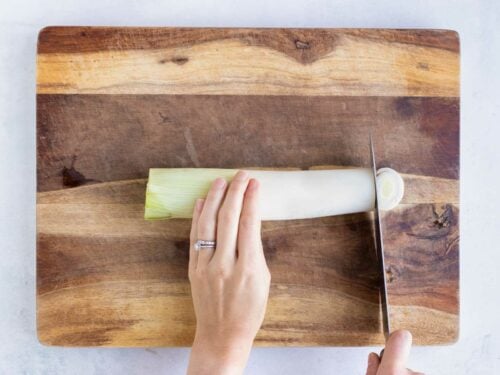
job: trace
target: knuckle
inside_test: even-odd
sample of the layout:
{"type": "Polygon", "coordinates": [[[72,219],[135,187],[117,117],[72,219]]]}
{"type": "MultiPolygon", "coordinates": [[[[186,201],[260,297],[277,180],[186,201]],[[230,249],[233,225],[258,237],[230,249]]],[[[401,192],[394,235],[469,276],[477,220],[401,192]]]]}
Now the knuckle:
{"type": "Polygon", "coordinates": [[[196,280],[206,280],[207,273],[207,268],[204,266],[200,266],[202,267],[198,267],[192,274],[193,279],[196,280]]]}
{"type": "Polygon", "coordinates": [[[224,265],[220,264],[218,264],[209,268],[209,278],[215,280],[225,280],[229,277],[230,273],[230,272],[229,268],[224,265]]]}
{"type": "Polygon", "coordinates": [[[205,236],[210,235],[213,231],[213,226],[207,222],[205,221],[198,223],[198,235],[205,236]]]}
{"type": "Polygon", "coordinates": [[[257,225],[256,224],[255,216],[249,213],[241,215],[240,220],[240,225],[242,228],[249,229],[253,228],[257,225]]]}
{"type": "Polygon", "coordinates": [[[240,269],[241,274],[247,277],[251,277],[258,276],[259,274],[258,269],[255,264],[251,262],[247,262],[246,264],[242,265],[241,270],[240,269]]]}
{"type": "Polygon", "coordinates": [[[266,284],[270,284],[271,279],[271,275],[267,267],[266,266],[263,270],[262,268],[260,273],[259,271],[259,276],[266,284]]]}
{"type": "Polygon", "coordinates": [[[251,275],[253,271],[251,266],[247,264],[240,266],[240,274],[243,275],[247,276],[251,275]]]}
{"type": "Polygon", "coordinates": [[[218,222],[222,224],[226,224],[230,223],[234,220],[234,216],[229,208],[225,207],[227,208],[223,208],[219,211],[218,218],[218,222]]]}
{"type": "Polygon", "coordinates": [[[266,267],[265,276],[267,281],[270,283],[272,277],[271,276],[270,270],[266,267]]]}
{"type": "Polygon", "coordinates": [[[190,268],[188,272],[188,278],[190,282],[194,282],[193,281],[195,278],[195,272],[194,270],[190,268]]]}

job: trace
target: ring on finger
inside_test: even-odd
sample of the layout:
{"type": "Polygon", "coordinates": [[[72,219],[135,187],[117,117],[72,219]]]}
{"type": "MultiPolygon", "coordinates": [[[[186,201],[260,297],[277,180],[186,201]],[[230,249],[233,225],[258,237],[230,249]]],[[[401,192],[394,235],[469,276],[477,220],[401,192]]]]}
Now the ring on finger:
{"type": "Polygon", "coordinates": [[[194,245],[194,249],[198,251],[200,250],[207,249],[215,249],[216,245],[216,241],[202,240],[197,240],[194,245]]]}

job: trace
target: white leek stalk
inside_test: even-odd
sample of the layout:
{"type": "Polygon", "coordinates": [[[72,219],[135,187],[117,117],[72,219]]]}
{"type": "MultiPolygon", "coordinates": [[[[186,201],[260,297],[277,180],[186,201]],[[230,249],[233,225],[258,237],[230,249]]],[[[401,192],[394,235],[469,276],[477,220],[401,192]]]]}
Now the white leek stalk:
{"type": "MultiPolygon", "coordinates": [[[[356,168],[350,169],[295,171],[274,171],[248,170],[250,177],[259,180],[261,189],[261,214],[263,220],[285,220],[311,218],[369,211],[373,209],[375,193],[372,169],[356,168]]],[[[205,197],[212,182],[218,177],[223,177],[229,182],[237,171],[232,169],[175,168],[171,169],[150,169],[146,194],[145,219],[191,218],[194,205],[196,199],[205,197]]],[[[393,209],[403,198],[404,184],[399,174],[390,168],[381,168],[377,174],[377,185],[379,193],[379,207],[384,210],[393,209]]]]}

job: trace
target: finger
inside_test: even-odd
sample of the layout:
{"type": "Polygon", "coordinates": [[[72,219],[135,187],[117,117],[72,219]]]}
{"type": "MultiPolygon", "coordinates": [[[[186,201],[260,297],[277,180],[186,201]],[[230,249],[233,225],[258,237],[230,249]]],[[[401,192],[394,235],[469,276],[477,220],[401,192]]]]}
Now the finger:
{"type": "Polygon", "coordinates": [[[260,256],[263,256],[261,237],[261,221],[259,209],[259,184],[257,180],[251,179],[248,184],[243,201],[238,230],[237,239],[238,258],[244,261],[248,259],[255,259],[260,256]]]}
{"type": "Polygon", "coordinates": [[[379,367],[380,361],[380,360],[379,356],[375,353],[370,353],[368,357],[368,363],[367,368],[366,375],[376,375],[379,367]]]}
{"type": "Polygon", "coordinates": [[[189,263],[189,270],[192,271],[196,268],[198,257],[198,251],[194,250],[194,245],[197,239],[197,225],[202,208],[203,207],[204,199],[197,199],[194,206],[190,236],[190,240],[189,263]]]}
{"type": "MultiPolygon", "coordinates": [[[[210,241],[215,240],[216,236],[217,222],[217,218],[218,212],[223,200],[227,184],[225,180],[221,178],[217,178],[212,184],[204,203],[198,221],[197,240],[206,240],[210,241]]],[[[205,265],[209,262],[212,257],[214,250],[212,249],[200,249],[198,256],[197,267],[205,265]]]]}
{"type": "Polygon", "coordinates": [[[406,367],[406,363],[408,359],[411,347],[412,341],[411,333],[405,330],[398,330],[391,334],[386,344],[383,357],[380,364],[380,371],[383,373],[398,370],[403,371],[406,367]]]}
{"type": "Polygon", "coordinates": [[[239,171],[235,176],[230,184],[225,198],[218,215],[218,223],[219,229],[217,232],[217,253],[214,257],[214,261],[225,263],[234,262],[236,255],[236,246],[239,220],[241,212],[244,194],[248,184],[248,172],[244,171],[239,171]]]}

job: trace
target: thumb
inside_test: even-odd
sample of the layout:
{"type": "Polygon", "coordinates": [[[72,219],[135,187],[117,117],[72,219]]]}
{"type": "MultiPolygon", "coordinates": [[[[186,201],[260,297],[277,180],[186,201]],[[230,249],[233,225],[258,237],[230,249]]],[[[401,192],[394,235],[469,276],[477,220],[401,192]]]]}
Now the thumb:
{"type": "Polygon", "coordinates": [[[392,333],[387,341],[380,367],[380,370],[383,374],[386,371],[402,370],[406,368],[406,364],[408,359],[412,343],[412,336],[410,332],[405,330],[399,330],[392,333]]]}
{"type": "Polygon", "coordinates": [[[379,356],[375,353],[370,353],[368,357],[368,364],[367,366],[366,375],[376,375],[379,367],[380,361],[379,356]]]}

